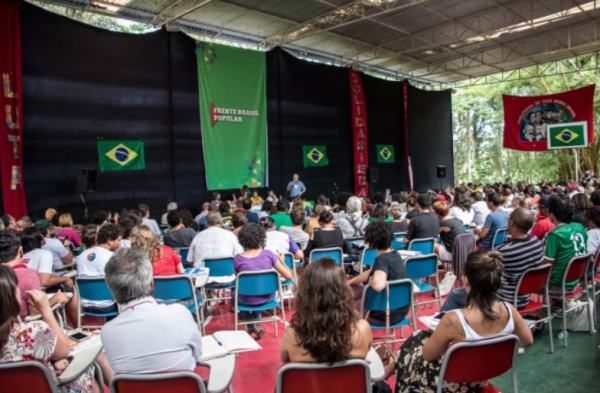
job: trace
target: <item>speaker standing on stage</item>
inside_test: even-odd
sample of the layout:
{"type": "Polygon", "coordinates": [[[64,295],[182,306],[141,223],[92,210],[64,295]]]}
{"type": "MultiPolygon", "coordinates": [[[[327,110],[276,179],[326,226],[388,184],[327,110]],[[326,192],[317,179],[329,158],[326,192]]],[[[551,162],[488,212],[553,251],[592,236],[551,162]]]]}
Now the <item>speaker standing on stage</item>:
{"type": "Polygon", "coordinates": [[[294,174],[293,176],[293,180],[288,183],[287,190],[291,199],[298,197],[302,197],[301,196],[306,190],[306,188],[303,182],[299,180],[299,178],[298,174],[294,174]]]}

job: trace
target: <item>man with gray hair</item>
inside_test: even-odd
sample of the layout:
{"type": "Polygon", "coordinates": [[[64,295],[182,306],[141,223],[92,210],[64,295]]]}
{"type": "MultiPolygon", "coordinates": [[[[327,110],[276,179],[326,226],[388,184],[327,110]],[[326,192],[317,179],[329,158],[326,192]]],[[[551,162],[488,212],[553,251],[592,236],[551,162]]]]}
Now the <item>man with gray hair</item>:
{"type": "Polygon", "coordinates": [[[121,308],[120,314],[114,319],[104,325],[101,331],[101,338],[110,366],[115,373],[155,373],[187,370],[192,371],[201,355],[202,346],[201,335],[191,313],[181,304],[159,305],[152,296],[153,288],[152,265],[146,253],[138,249],[119,249],[108,262],[105,268],[105,278],[108,286],[121,308]]]}
{"type": "Polygon", "coordinates": [[[222,219],[220,214],[216,212],[211,212],[207,215],[206,224],[207,228],[195,236],[190,246],[188,254],[187,261],[199,268],[201,262],[207,258],[211,258],[232,257],[244,251],[239,243],[237,238],[232,232],[222,228],[222,219]]]}

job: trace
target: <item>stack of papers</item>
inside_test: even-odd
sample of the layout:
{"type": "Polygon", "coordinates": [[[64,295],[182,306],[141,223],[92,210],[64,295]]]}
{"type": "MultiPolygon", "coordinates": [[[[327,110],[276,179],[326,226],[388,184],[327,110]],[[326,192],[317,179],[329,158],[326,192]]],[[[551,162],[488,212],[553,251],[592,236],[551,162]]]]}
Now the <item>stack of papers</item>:
{"type": "Polygon", "coordinates": [[[405,257],[405,258],[417,256],[421,254],[421,252],[419,251],[413,251],[403,250],[399,250],[398,253],[399,253],[401,257],[405,257]]]}

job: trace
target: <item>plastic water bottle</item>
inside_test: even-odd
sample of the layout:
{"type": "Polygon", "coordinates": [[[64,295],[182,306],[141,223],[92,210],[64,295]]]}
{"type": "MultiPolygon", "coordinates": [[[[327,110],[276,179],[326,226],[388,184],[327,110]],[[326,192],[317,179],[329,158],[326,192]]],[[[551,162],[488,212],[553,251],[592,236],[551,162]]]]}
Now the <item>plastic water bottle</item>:
{"type": "Polygon", "coordinates": [[[558,334],[558,336],[557,336],[559,340],[563,340],[566,336],[567,339],[569,336],[569,335],[568,331],[561,330],[558,334]]]}

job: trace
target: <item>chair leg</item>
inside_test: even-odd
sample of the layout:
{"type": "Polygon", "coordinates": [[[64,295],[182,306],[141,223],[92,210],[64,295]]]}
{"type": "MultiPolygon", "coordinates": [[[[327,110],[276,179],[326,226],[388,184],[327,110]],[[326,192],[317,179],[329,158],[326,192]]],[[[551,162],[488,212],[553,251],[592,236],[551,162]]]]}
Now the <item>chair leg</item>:
{"type": "Polygon", "coordinates": [[[563,347],[566,348],[567,346],[567,323],[566,304],[566,300],[564,295],[565,295],[564,291],[563,290],[562,307],[563,313],[562,318],[563,316],[563,347]]]}

